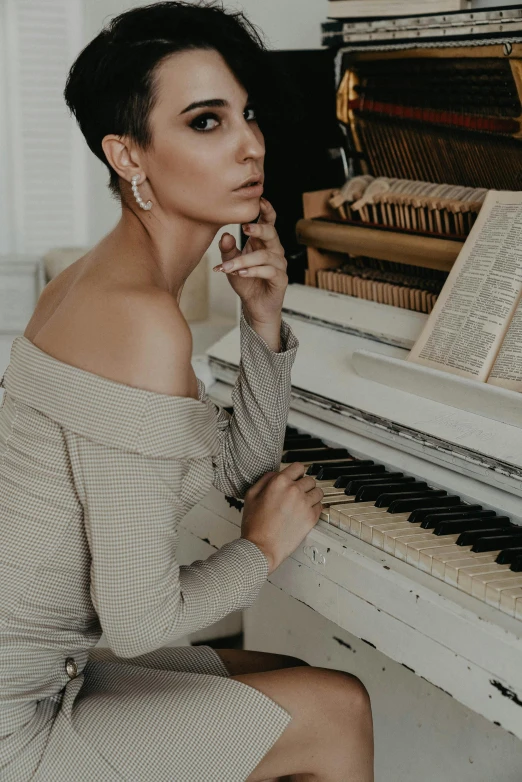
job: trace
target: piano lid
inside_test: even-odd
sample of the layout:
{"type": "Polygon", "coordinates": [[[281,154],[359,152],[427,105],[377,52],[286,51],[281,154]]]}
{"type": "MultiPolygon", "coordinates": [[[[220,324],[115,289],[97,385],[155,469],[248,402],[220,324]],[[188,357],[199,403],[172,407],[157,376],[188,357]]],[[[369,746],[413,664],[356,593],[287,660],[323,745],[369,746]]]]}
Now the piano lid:
{"type": "MultiPolygon", "coordinates": [[[[404,358],[420,331],[427,316],[306,286],[293,284],[288,286],[282,314],[299,339],[300,345],[292,371],[292,391],[291,408],[347,430],[359,433],[455,471],[459,471],[517,496],[522,496],[522,430],[517,427],[387,386],[357,374],[352,363],[353,351],[366,350],[394,358],[404,358]]],[[[240,359],[239,325],[206,351],[212,376],[230,384],[235,383],[240,359]]]]}

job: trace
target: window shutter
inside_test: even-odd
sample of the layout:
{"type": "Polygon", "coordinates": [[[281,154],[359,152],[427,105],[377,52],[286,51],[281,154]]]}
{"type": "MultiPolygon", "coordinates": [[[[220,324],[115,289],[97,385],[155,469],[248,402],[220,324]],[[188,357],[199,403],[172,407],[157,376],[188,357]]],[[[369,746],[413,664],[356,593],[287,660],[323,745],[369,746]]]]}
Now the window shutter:
{"type": "Polygon", "coordinates": [[[0,69],[0,94],[6,107],[0,138],[5,137],[0,154],[4,173],[3,200],[8,200],[4,217],[4,247],[0,246],[0,252],[42,255],[52,247],[85,244],[87,231],[86,200],[86,145],[73,117],[69,115],[63,96],[67,72],[82,47],[82,0],[3,0],[0,18],[2,51],[0,69]]]}

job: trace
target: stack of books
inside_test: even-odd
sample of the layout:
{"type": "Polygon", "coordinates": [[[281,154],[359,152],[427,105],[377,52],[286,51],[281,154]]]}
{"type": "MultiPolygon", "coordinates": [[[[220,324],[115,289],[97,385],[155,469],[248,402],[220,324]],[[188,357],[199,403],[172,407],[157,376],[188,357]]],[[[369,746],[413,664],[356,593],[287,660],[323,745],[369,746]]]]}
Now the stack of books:
{"type": "Polygon", "coordinates": [[[341,19],[376,18],[410,16],[429,14],[437,14],[471,10],[472,4],[471,0],[328,0],[328,18],[341,19]]]}

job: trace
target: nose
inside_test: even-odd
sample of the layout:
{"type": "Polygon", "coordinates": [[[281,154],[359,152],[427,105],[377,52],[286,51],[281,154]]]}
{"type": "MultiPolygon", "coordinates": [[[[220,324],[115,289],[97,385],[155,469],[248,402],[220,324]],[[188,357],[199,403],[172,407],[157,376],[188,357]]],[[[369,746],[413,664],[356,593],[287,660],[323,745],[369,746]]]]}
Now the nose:
{"type": "Polygon", "coordinates": [[[265,154],[265,147],[263,134],[256,123],[252,123],[245,120],[241,128],[240,137],[238,146],[239,156],[241,159],[248,158],[262,158],[265,154]]]}

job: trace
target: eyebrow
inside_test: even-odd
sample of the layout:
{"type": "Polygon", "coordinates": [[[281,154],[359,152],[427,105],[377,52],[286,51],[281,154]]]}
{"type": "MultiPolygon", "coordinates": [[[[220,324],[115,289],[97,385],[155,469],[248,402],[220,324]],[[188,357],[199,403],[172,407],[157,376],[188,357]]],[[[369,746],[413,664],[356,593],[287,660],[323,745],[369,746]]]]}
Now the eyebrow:
{"type": "MultiPolygon", "coordinates": [[[[227,100],[215,98],[216,99],[208,99],[200,101],[193,102],[182,111],[181,110],[180,115],[195,109],[203,107],[223,107],[227,108],[231,105],[227,100]]],[[[247,99],[245,106],[246,105],[251,102],[250,95],[247,99]]]]}

